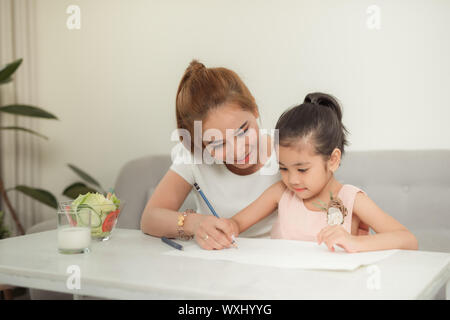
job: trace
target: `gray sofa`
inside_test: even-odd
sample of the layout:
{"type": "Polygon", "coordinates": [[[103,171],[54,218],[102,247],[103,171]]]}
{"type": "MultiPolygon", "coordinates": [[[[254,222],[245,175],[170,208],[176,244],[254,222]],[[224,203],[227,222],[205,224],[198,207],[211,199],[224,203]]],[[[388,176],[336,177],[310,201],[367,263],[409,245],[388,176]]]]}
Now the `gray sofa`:
{"type": "MultiPolygon", "coordinates": [[[[398,220],[417,236],[419,243],[419,250],[431,251],[450,252],[450,150],[430,150],[425,151],[385,151],[349,152],[344,156],[341,166],[336,175],[339,181],[360,187],[384,210],[398,220]]],[[[123,166],[116,181],[115,188],[117,195],[127,203],[120,215],[117,227],[122,228],[139,229],[141,214],[151,193],[170,166],[170,155],[148,156],[130,161],[123,166]]],[[[70,295],[31,289],[30,293],[31,299],[72,299],[70,295]]],[[[56,218],[38,224],[29,229],[27,233],[39,232],[56,228],[56,218]]],[[[182,208],[195,207],[192,194],[186,200],[182,208]]],[[[442,289],[437,298],[442,298],[442,289]]]]}

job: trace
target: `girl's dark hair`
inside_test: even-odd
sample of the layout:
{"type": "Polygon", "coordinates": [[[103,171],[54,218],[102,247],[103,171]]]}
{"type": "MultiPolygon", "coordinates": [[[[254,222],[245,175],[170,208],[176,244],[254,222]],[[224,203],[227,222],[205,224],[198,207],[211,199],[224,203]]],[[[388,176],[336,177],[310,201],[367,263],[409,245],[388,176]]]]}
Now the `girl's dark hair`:
{"type": "Polygon", "coordinates": [[[277,122],[276,127],[279,131],[279,145],[289,147],[297,143],[300,138],[311,138],[317,154],[322,155],[326,157],[330,156],[334,149],[337,148],[344,154],[344,146],[349,145],[346,136],[348,132],[342,122],[342,111],[338,102],[333,96],[323,93],[310,93],[305,98],[303,103],[288,110],[283,113],[277,122]]]}

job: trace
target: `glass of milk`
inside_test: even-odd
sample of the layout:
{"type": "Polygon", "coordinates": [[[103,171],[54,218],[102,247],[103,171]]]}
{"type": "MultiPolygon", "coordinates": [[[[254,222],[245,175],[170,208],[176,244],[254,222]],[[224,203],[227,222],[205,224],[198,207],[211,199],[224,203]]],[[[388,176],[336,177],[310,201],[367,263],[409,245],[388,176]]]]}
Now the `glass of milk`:
{"type": "Polygon", "coordinates": [[[85,210],[82,214],[73,211],[70,208],[58,210],[57,215],[57,244],[59,253],[68,254],[87,253],[90,251],[91,241],[91,214],[89,210],[85,210]]]}

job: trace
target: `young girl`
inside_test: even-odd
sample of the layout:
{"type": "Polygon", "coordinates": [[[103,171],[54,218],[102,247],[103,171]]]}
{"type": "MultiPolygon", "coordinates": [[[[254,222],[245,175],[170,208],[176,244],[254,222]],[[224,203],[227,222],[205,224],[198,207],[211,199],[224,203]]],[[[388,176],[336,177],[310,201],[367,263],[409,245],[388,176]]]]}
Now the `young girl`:
{"type": "Polygon", "coordinates": [[[332,96],[321,93],[312,93],[305,97],[304,103],[285,112],[278,121],[276,127],[279,131],[278,158],[282,180],[272,185],[255,201],[230,219],[236,233],[242,232],[278,208],[278,217],[273,226],[271,237],[276,238],[310,241],[315,241],[319,244],[324,243],[333,252],[335,244],[349,252],[356,252],[389,249],[418,249],[418,243],[413,234],[405,227],[378,207],[363,191],[352,185],[343,185],[335,179],[334,173],[339,167],[344,148],[347,144],[346,135],[347,131],[342,122],[342,113],[339,104],[332,96]],[[377,234],[369,235],[369,228],[373,229],[377,234]]]}

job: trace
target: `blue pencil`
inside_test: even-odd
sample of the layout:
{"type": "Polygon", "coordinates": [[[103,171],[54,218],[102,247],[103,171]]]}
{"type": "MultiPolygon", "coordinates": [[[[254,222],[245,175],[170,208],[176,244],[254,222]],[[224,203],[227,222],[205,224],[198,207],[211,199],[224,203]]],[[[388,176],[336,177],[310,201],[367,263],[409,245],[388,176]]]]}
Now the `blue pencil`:
{"type": "MultiPolygon", "coordinates": [[[[217,214],[212,206],[206,197],[203,192],[200,188],[200,186],[196,183],[194,183],[194,186],[196,189],[200,194],[210,210],[215,217],[219,218],[218,214],[217,214]]],[[[235,239],[233,234],[232,239],[232,243],[236,248],[237,246],[235,239]]]]}
{"type": "Polygon", "coordinates": [[[196,189],[200,194],[209,208],[213,215],[219,218],[218,214],[217,214],[212,206],[209,202],[205,195],[204,195],[203,191],[202,191],[197,183],[194,183],[194,186],[196,189]]]}
{"type": "Polygon", "coordinates": [[[165,237],[161,237],[161,240],[165,243],[176,249],[181,250],[183,250],[183,246],[165,237]]]}

